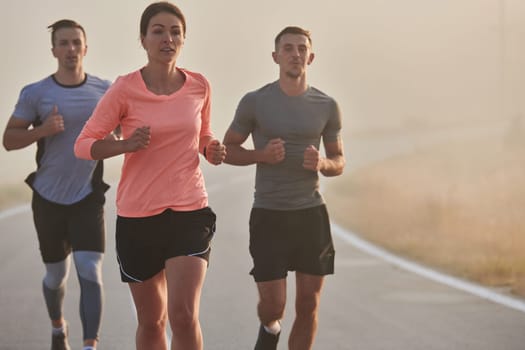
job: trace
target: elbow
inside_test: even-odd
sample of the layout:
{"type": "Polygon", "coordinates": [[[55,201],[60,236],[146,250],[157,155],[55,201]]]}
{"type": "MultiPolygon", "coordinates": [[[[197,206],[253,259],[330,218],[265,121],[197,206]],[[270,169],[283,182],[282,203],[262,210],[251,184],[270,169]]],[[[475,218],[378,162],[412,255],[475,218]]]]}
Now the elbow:
{"type": "Polygon", "coordinates": [[[78,140],[77,140],[74,145],[73,149],[75,157],[82,159],[82,153],[81,153],[79,144],[78,140]]]}
{"type": "Polygon", "coordinates": [[[345,160],[343,159],[341,162],[341,163],[336,172],[336,175],[334,176],[338,176],[343,175],[345,166],[346,164],[345,160]]]}
{"type": "Polygon", "coordinates": [[[343,168],[339,168],[341,169],[334,169],[330,171],[321,171],[322,174],[327,177],[332,177],[339,176],[343,174],[343,168]]]}
{"type": "Polygon", "coordinates": [[[89,155],[90,156],[86,156],[82,150],[77,149],[77,147],[74,148],[74,153],[75,157],[80,158],[78,159],[90,160],[94,160],[94,158],[89,155]]]}
{"type": "Polygon", "coordinates": [[[4,136],[3,141],[3,146],[6,151],[11,151],[17,149],[17,148],[13,143],[9,141],[7,137],[4,136]]]}
{"type": "Polygon", "coordinates": [[[74,153],[75,156],[80,159],[93,160],[93,157],[91,157],[91,153],[90,151],[86,152],[86,147],[89,150],[91,149],[91,146],[90,146],[84,146],[82,142],[77,139],[77,140],[74,145],[73,149],[74,153]]]}
{"type": "Polygon", "coordinates": [[[342,157],[339,161],[332,163],[333,165],[326,168],[325,171],[320,170],[322,174],[327,177],[332,177],[339,176],[343,174],[345,165],[345,161],[342,157]]]}
{"type": "Polygon", "coordinates": [[[336,170],[327,176],[339,176],[343,175],[343,168],[338,168],[340,169],[334,169],[336,170]]]}
{"type": "Polygon", "coordinates": [[[341,164],[340,167],[338,171],[338,175],[342,175],[344,173],[344,169],[346,165],[346,162],[344,158],[341,160],[341,164]]]}

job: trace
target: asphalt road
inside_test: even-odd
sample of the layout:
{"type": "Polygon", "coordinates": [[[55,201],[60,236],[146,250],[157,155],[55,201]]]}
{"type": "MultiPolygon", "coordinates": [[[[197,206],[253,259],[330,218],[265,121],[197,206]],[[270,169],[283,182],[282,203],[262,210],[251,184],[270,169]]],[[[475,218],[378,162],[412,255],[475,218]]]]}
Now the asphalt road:
{"type": "MultiPolygon", "coordinates": [[[[361,251],[336,236],[336,274],[327,278],[321,305],[320,326],[315,348],[326,350],[344,349],[367,350],[386,349],[465,350],[523,349],[525,341],[525,313],[492,302],[423,278],[361,251]]],[[[252,349],[258,325],[255,313],[256,291],[252,278],[248,274],[251,264],[248,252],[247,220],[252,197],[253,179],[252,168],[225,167],[205,168],[211,204],[218,216],[218,228],[214,243],[210,266],[202,298],[201,320],[205,341],[205,349],[216,350],[252,349]]],[[[30,213],[27,207],[19,210],[18,214],[4,215],[0,220],[0,230],[3,242],[0,248],[0,273],[2,284],[0,291],[0,350],[15,350],[47,349],[49,340],[49,326],[41,292],[41,280],[43,272],[30,213]]],[[[120,282],[114,252],[114,186],[108,194],[107,217],[108,241],[104,269],[105,309],[99,350],[134,349],[135,316],[127,286],[120,282]]],[[[69,279],[66,301],[66,316],[71,325],[71,339],[75,349],[80,349],[80,323],[78,319],[78,283],[73,269],[69,279]]],[[[289,299],[280,349],[286,349],[286,341],[293,313],[293,273],[288,278],[290,288],[289,299]]]]}
{"type": "MultiPolygon", "coordinates": [[[[321,303],[320,324],[315,349],[324,350],[348,349],[353,350],[467,350],[521,350],[525,348],[525,313],[428,279],[361,250],[339,235],[335,235],[336,252],[336,274],[327,278],[321,303]]],[[[210,265],[202,297],[201,320],[206,350],[252,350],[259,323],[255,313],[256,289],[249,272],[251,265],[248,249],[247,222],[253,194],[253,169],[227,166],[213,167],[205,166],[206,181],[210,197],[210,204],[218,216],[217,233],[214,239],[210,265]]],[[[27,206],[13,211],[0,213],[0,234],[3,242],[0,246],[0,350],[28,350],[49,348],[50,328],[41,292],[41,282],[43,271],[30,212],[27,206]]],[[[114,250],[114,229],[115,221],[114,200],[115,186],[109,191],[106,210],[107,228],[107,251],[104,263],[105,308],[99,350],[134,349],[135,314],[127,286],[120,282],[114,250]]],[[[80,349],[81,328],[78,313],[79,290],[74,267],[69,278],[65,309],[66,317],[71,324],[70,335],[73,349],[80,349]]],[[[292,274],[288,277],[289,292],[283,332],[279,349],[287,349],[286,342],[293,316],[294,279],[292,274]]]]}

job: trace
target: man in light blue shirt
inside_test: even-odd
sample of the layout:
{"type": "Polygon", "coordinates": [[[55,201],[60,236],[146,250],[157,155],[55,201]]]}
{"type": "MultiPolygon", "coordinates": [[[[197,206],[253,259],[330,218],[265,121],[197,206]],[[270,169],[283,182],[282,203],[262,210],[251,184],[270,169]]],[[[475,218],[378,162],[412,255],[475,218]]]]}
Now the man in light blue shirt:
{"type": "Polygon", "coordinates": [[[96,349],[101,318],[103,299],[101,267],[105,244],[105,228],[103,207],[108,186],[102,181],[103,165],[101,161],[80,160],[74,156],[73,147],[75,140],[101,97],[110,86],[110,82],[86,73],[83,66],[83,59],[87,52],[86,37],[83,27],[74,21],[65,19],[56,22],[48,27],[51,32],[52,52],[59,66],[55,73],[37,82],[25,86],[21,92],[13,113],[7,124],[3,138],[4,147],[9,151],[23,148],[37,142],[37,170],[27,177],[26,181],[33,191],[32,205],[34,222],[39,242],[39,247],[46,271],[43,281],[43,293],[52,326],[52,350],[70,349],[67,338],[68,332],[62,309],[66,283],[69,271],[71,251],[77,271],[81,290],[80,315],[83,327],[84,349],[96,349]]]}

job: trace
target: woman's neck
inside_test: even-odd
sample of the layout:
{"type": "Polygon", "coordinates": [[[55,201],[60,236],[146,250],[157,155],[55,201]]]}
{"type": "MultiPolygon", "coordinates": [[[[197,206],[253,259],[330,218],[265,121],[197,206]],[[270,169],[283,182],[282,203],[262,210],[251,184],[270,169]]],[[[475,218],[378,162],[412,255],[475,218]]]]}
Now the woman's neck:
{"type": "Polygon", "coordinates": [[[169,95],[180,89],[184,83],[185,79],[185,74],[178,70],[174,64],[169,66],[162,66],[147,64],[141,71],[143,79],[148,89],[152,92],[159,95],[169,95]]]}

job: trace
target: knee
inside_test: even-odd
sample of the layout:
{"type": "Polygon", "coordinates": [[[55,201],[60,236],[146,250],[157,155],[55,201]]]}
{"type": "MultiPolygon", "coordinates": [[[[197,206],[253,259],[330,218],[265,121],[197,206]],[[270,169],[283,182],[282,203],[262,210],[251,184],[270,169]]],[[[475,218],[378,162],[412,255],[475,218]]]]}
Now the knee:
{"type": "Polygon", "coordinates": [[[75,263],[78,275],[82,278],[86,280],[100,284],[102,284],[102,253],[94,252],[79,251],[74,253],[75,263]]]}
{"type": "Polygon", "coordinates": [[[139,320],[138,325],[138,329],[141,334],[146,338],[155,339],[159,339],[164,335],[166,328],[166,319],[152,320],[139,320]]]}
{"type": "Polygon", "coordinates": [[[171,310],[169,320],[170,318],[170,326],[174,332],[178,330],[183,331],[190,330],[197,326],[198,320],[198,316],[195,311],[190,309],[184,308],[179,308],[171,310]]]}
{"type": "Polygon", "coordinates": [[[48,288],[52,290],[55,290],[60,288],[65,284],[67,275],[63,274],[51,273],[48,271],[45,276],[44,279],[44,285],[48,288]]]}
{"type": "Polygon", "coordinates": [[[283,318],[284,314],[285,304],[285,300],[271,298],[269,299],[260,299],[258,306],[258,313],[261,320],[264,324],[266,324],[272,321],[279,320],[283,318]]]}
{"type": "Polygon", "coordinates": [[[46,263],[46,273],[43,281],[45,286],[51,290],[55,290],[61,288],[65,283],[68,275],[69,269],[69,262],[67,258],[66,260],[56,263],[46,263]]]}

